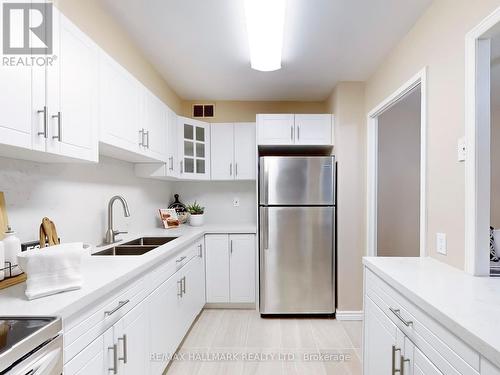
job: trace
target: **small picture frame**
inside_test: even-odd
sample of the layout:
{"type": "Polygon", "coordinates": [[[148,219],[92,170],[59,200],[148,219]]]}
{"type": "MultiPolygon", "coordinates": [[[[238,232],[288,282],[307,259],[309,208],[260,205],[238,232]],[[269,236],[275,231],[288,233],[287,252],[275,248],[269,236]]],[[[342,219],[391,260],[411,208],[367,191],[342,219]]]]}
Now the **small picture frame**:
{"type": "Polygon", "coordinates": [[[163,223],[165,229],[176,228],[178,228],[180,224],[179,219],[177,213],[175,209],[159,209],[160,218],[163,223]]]}

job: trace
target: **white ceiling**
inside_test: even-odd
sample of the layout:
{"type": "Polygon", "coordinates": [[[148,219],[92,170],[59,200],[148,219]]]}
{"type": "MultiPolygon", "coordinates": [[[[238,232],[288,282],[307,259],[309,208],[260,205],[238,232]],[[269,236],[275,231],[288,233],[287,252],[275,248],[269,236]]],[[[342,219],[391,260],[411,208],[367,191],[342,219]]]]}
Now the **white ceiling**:
{"type": "Polygon", "coordinates": [[[250,69],[243,0],[102,0],[110,10],[125,27],[153,64],[175,91],[184,99],[227,100],[324,100],[338,81],[355,81],[366,80],[400,39],[407,33],[432,0],[288,0],[283,55],[283,69],[273,72],[258,72],[250,69]]]}

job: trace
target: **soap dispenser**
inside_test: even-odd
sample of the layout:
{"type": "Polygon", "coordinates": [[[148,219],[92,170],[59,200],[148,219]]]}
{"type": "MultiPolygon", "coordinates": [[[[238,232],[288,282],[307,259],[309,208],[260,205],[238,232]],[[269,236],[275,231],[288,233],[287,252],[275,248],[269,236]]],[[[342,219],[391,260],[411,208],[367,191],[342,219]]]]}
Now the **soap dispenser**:
{"type": "Polygon", "coordinates": [[[22,273],[17,261],[17,257],[21,252],[21,244],[20,240],[9,225],[7,230],[5,233],[5,237],[3,241],[4,246],[5,260],[5,268],[10,265],[6,262],[10,262],[11,268],[6,268],[4,273],[5,277],[9,277],[16,276],[22,273]]]}

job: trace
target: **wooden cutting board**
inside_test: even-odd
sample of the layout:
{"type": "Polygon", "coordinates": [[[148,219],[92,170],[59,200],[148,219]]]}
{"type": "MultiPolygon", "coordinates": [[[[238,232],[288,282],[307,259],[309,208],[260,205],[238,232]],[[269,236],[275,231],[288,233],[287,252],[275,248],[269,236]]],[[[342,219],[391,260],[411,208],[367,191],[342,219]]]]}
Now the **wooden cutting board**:
{"type": "Polygon", "coordinates": [[[0,192],[0,240],[4,239],[4,234],[7,229],[8,222],[7,211],[5,200],[3,192],[0,192]]]}

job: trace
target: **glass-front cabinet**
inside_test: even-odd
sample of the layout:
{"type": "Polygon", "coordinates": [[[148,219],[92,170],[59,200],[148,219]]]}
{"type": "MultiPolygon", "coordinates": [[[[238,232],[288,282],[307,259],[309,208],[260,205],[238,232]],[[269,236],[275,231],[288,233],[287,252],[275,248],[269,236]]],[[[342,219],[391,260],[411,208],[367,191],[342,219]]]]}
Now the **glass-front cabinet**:
{"type": "Polygon", "coordinates": [[[210,139],[209,123],[204,122],[184,117],[179,117],[179,124],[178,133],[180,136],[180,178],[187,179],[210,179],[210,139]]]}

